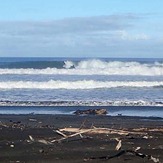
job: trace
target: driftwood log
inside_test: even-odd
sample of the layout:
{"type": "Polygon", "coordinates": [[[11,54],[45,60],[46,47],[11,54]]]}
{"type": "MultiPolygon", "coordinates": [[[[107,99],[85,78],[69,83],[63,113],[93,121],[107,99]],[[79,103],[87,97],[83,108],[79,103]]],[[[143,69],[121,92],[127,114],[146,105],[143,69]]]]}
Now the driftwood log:
{"type": "Polygon", "coordinates": [[[90,109],[86,110],[77,110],[73,113],[77,115],[84,115],[82,114],[89,115],[106,115],[107,114],[107,110],[105,109],[90,109]]]}

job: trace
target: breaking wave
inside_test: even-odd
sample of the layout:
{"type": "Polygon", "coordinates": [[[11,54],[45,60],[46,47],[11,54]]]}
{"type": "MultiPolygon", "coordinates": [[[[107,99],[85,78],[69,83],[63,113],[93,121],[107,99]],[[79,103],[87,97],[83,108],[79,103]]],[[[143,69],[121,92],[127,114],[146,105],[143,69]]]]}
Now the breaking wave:
{"type": "Polygon", "coordinates": [[[63,67],[61,68],[55,68],[57,67],[51,68],[38,69],[30,68],[15,68],[11,69],[7,68],[0,68],[0,74],[19,74],[19,75],[23,74],[36,75],[34,74],[51,75],[132,75],[151,76],[158,76],[163,75],[163,64],[157,62],[148,64],[136,62],[130,62],[112,61],[92,60],[84,60],[86,61],[75,62],[69,61],[65,61],[63,67]]]}
{"type": "Polygon", "coordinates": [[[147,87],[152,87],[163,88],[163,81],[158,82],[158,81],[153,82],[143,81],[135,81],[137,82],[130,81],[124,82],[126,81],[104,81],[106,82],[90,80],[72,81],[64,81],[56,80],[58,81],[52,80],[49,81],[45,82],[27,81],[16,81],[0,82],[0,89],[99,89],[108,88],[127,87],[134,87],[138,88],[147,87]]]}
{"type": "Polygon", "coordinates": [[[117,101],[113,100],[115,101],[0,101],[0,106],[158,106],[162,107],[163,106],[163,102],[148,101],[140,100],[135,101],[129,100],[121,100],[117,101]]]}

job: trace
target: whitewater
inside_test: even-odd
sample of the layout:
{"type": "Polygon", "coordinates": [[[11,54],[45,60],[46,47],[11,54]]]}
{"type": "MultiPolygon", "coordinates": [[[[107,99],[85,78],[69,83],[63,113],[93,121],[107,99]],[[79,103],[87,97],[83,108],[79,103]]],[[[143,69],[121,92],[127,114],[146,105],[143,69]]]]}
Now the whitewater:
{"type": "Polygon", "coordinates": [[[72,82],[68,81],[56,81],[50,80],[52,81],[44,82],[36,82],[26,81],[8,82],[0,82],[0,89],[83,89],[81,90],[90,89],[103,89],[108,88],[127,87],[139,88],[144,87],[152,87],[163,88],[163,82],[149,82],[145,81],[137,82],[124,82],[114,81],[104,82],[89,80],[91,81],[82,80],[84,81],[76,81],[72,82]]]}
{"type": "Polygon", "coordinates": [[[0,58],[0,105],[7,106],[7,105],[18,106],[22,105],[26,106],[30,105],[34,106],[45,105],[54,106],[58,105],[75,106],[116,106],[163,106],[163,59],[132,59],[128,58],[124,59],[116,59],[103,58],[99,59],[75,58],[0,58]]]}
{"type": "Polygon", "coordinates": [[[17,74],[21,75],[23,74],[34,75],[38,74],[43,75],[130,75],[135,76],[133,75],[150,76],[162,76],[163,74],[163,63],[160,63],[156,62],[152,64],[145,64],[147,63],[142,64],[137,62],[125,62],[115,61],[109,62],[98,60],[89,60],[85,61],[81,61],[77,63],[70,61],[64,61],[63,67],[57,68],[49,68],[49,67],[42,69],[26,68],[14,68],[10,69],[6,68],[0,68],[0,73],[1,75],[6,74],[17,74]]]}

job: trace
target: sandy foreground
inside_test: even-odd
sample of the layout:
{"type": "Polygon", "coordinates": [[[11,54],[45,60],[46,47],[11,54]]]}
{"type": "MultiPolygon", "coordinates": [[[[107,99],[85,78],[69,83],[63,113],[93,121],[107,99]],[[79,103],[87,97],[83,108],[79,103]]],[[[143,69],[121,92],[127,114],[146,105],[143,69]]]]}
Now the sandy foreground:
{"type": "Polygon", "coordinates": [[[123,163],[123,162],[142,163],[158,162],[163,163],[163,119],[157,118],[124,117],[122,116],[113,117],[109,116],[88,116],[66,115],[34,115],[0,115],[0,162],[19,163],[25,162],[52,163],[67,163],[94,162],[92,163],[100,162],[123,163]]]}

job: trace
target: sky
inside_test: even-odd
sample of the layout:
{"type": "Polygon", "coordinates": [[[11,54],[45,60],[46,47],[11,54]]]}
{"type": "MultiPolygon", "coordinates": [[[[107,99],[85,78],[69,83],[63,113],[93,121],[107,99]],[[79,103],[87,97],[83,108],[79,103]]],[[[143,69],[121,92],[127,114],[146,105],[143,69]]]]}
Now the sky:
{"type": "Polygon", "coordinates": [[[75,0],[0,0],[0,57],[104,57],[135,58],[163,58],[163,0],[81,0],[83,1],[75,0]]]}

